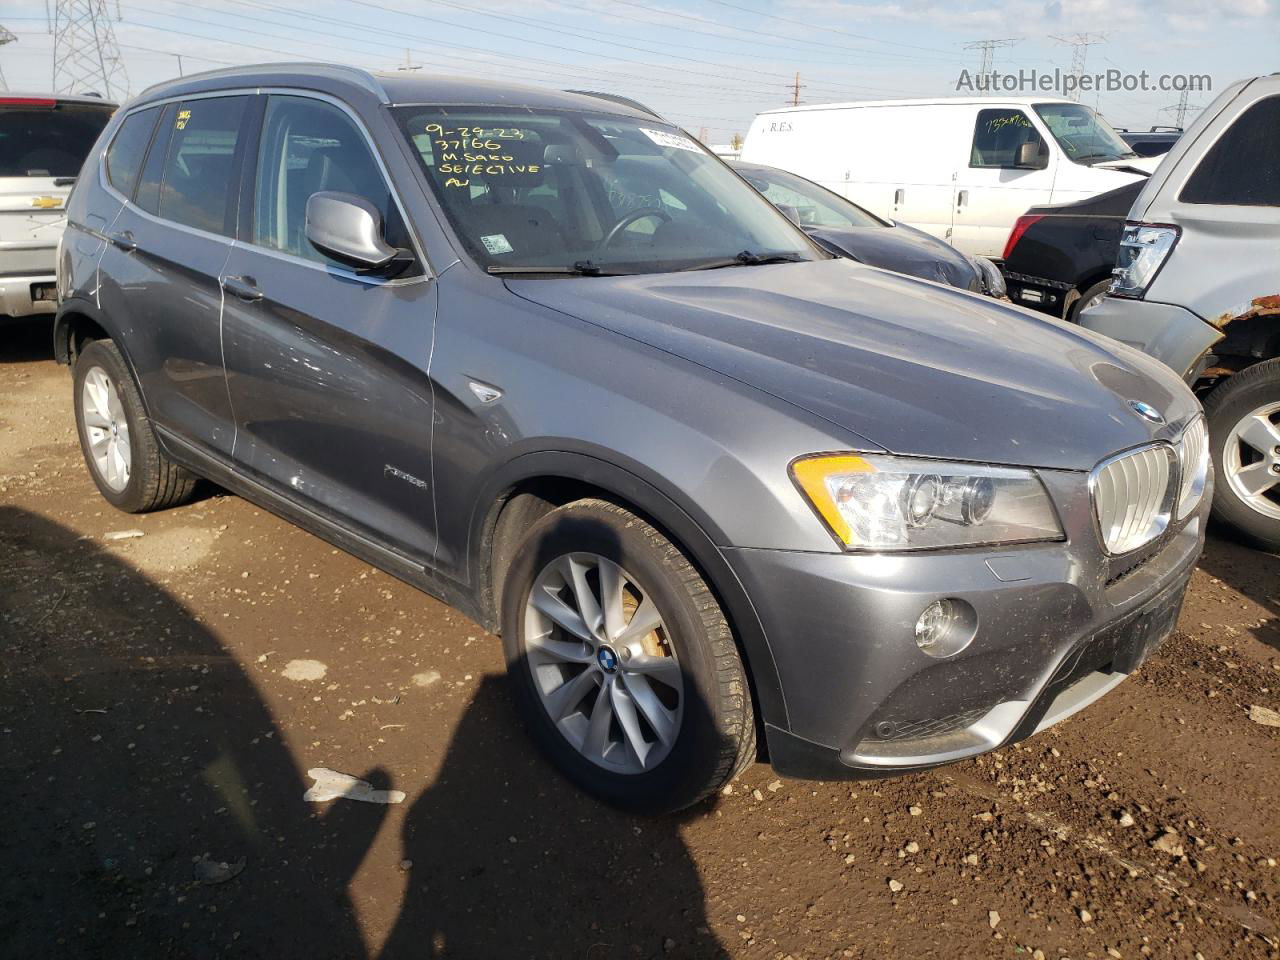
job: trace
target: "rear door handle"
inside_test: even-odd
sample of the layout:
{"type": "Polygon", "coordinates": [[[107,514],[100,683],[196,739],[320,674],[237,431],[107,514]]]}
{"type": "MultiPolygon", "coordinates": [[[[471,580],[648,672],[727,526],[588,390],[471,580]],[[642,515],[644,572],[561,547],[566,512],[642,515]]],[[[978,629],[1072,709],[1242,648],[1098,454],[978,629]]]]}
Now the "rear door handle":
{"type": "Polygon", "coordinates": [[[108,240],[115,246],[127,252],[137,250],[137,244],[131,231],[125,230],[108,235],[108,240]]]}
{"type": "Polygon", "coordinates": [[[967,204],[968,196],[968,190],[962,190],[958,192],[957,201],[957,209],[959,209],[967,204]]]}
{"type": "Polygon", "coordinates": [[[894,205],[901,205],[904,201],[905,193],[904,189],[900,188],[894,192],[894,205]]]}
{"type": "Polygon", "coordinates": [[[223,278],[223,288],[240,299],[249,302],[258,301],[263,298],[263,293],[257,286],[254,278],[246,276],[231,276],[223,278]]]}

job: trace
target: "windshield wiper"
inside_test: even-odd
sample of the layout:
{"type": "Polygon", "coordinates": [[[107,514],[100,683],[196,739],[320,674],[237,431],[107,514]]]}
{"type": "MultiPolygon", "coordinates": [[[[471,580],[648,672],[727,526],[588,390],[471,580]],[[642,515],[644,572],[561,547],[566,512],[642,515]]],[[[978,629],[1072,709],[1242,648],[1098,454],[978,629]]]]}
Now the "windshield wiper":
{"type": "Polygon", "coordinates": [[[490,275],[519,275],[604,276],[620,276],[628,274],[617,271],[608,271],[588,260],[581,260],[567,266],[548,266],[492,265],[486,268],[490,275]]]}
{"type": "Polygon", "coordinates": [[[772,254],[755,254],[748,250],[744,250],[730,258],[710,261],[682,269],[686,271],[706,270],[744,266],[754,266],[781,263],[805,262],[810,258],[797,254],[784,253],[772,254]]]}

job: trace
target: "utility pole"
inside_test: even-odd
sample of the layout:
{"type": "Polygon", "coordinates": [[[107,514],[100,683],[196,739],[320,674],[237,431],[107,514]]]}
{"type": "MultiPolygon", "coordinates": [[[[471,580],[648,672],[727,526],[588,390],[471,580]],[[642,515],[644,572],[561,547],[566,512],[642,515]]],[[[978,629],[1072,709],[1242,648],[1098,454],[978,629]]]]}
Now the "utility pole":
{"type": "Polygon", "coordinates": [[[416,71],[421,69],[423,65],[413,63],[410,49],[406,47],[405,54],[405,63],[396,68],[400,71],[416,71]]]}
{"type": "Polygon", "coordinates": [[[1178,104],[1161,108],[1159,113],[1172,113],[1174,117],[1174,125],[1181,129],[1185,129],[1185,120],[1188,113],[1204,109],[1198,105],[1189,104],[1189,92],[1185,89],[1180,92],[1178,104]]]}
{"type": "Polygon", "coordinates": [[[129,92],[129,83],[105,0],[52,0],[53,6],[48,11],[48,28],[54,39],[53,72],[53,88],[56,93],[81,93],[92,90],[110,99],[126,99],[129,92]]]}
{"type": "MultiPolygon", "coordinates": [[[[0,25],[0,47],[17,41],[17,35],[0,25]]],[[[0,65],[0,90],[8,90],[7,83],[4,76],[2,63],[0,65]]]]}
{"type": "Polygon", "coordinates": [[[1003,39],[990,39],[975,41],[964,44],[964,50],[975,49],[980,51],[980,64],[978,72],[980,76],[988,75],[992,70],[994,62],[994,52],[996,48],[1015,45],[1022,38],[1005,38],[1003,39]]]}
{"type": "Polygon", "coordinates": [[[790,88],[792,92],[792,106],[800,106],[800,90],[806,85],[800,84],[800,73],[796,71],[794,81],[790,88]]]}
{"type": "Polygon", "coordinates": [[[1106,42],[1106,35],[1098,33],[1078,33],[1065,36],[1052,36],[1058,43],[1072,46],[1072,57],[1071,74],[1076,80],[1074,94],[1077,101],[1081,99],[1080,81],[1084,74],[1087,57],[1087,51],[1089,46],[1106,42]]]}

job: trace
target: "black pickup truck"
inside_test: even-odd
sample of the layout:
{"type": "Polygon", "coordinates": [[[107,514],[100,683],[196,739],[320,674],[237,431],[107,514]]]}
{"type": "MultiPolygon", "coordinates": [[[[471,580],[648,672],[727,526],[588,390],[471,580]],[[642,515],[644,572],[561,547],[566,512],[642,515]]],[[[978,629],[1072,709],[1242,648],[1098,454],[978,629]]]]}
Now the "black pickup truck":
{"type": "Polygon", "coordinates": [[[1009,297],[1014,303],[1075,322],[1080,311],[1101,299],[1108,291],[1125,218],[1146,181],[1138,181],[1108,192],[1071,203],[1032,207],[1015,222],[1002,258],[1009,297]]]}

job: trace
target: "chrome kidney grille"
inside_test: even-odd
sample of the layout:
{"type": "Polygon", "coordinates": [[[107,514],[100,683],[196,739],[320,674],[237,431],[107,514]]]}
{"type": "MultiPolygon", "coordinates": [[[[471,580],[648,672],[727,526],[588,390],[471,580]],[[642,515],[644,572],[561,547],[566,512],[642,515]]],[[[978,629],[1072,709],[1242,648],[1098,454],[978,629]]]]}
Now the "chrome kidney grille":
{"type": "Polygon", "coordinates": [[[1094,470],[1090,482],[1095,513],[1105,549],[1111,555],[1125,554],[1155,540],[1168,528],[1178,492],[1178,463],[1173,447],[1166,444],[1155,444],[1102,461],[1094,470]]]}

